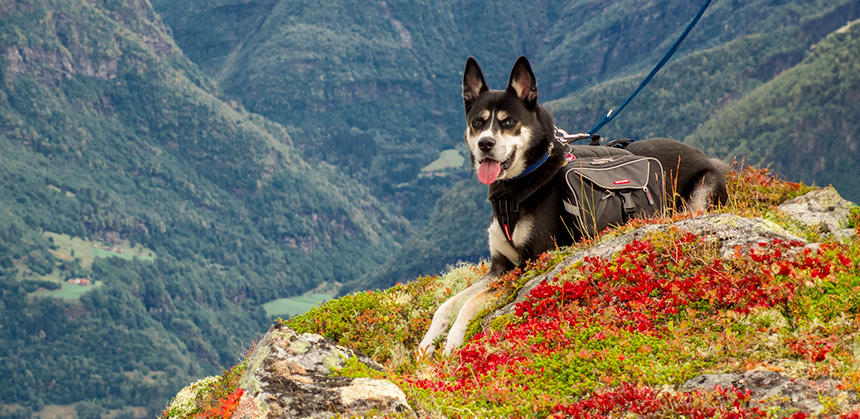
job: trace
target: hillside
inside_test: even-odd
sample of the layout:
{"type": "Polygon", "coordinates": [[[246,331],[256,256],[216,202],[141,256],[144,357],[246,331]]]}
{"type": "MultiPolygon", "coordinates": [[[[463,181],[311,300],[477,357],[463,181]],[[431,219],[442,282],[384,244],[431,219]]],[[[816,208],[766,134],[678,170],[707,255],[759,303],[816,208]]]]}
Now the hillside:
{"type": "Polygon", "coordinates": [[[749,168],[730,177],[730,203],[717,214],[675,214],[668,218],[634,222],[607,232],[596,240],[553,251],[495,281],[496,297],[471,325],[466,343],[450,356],[416,357],[417,346],[437,306],[486,272],[486,265],[463,265],[438,276],[424,277],[380,291],[356,293],[329,302],[302,316],[276,323],[247,358],[219,376],[207,377],[184,389],[163,413],[165,418],[211,413],[236,418],[330,415],[430,417],[738,417],[762,418],[855,417],[860,411],[858,328],[860,273],[860,208],[841,199],[833,188],[816,189],[778,179],[763,170],[749,168]]]}
{"type": "Polygon", "coordinates": [[[856,199],[860,196],[860,167],[857,163],[860,158],[860,146],[856,143],[860,137],[860,39],[860,21],[855,20],[836,31],[810,49],[801,63],[782,73],[720,110],[688,137],[687,141],[721,157],[745,158],[749,164],[771,166],[776,173],[789,174],[805,182],[835,185],[848,197],[856,199]]]}
{"type": "MultiPolygon", "coordinates": [[[[502,86],[517,55],[528,54],[538,76],[542,99],[569,130],[587,129],[602,113],[622,100],[671,43],[699,5],[635,0],[512,2],[419,1],[408,3],[344,1],[321,6],[289,0],[131,0],[0,1],[0,319],[0,417],[151,417],[182,384],[235,363],[243,349],[278,314],[325,299],[347,281],[341,292],[387,286],[486,255],[485,226],[490,219],[485,190],[464,166],[460,73],[467,55],[480,60],[493,88],[502,86]]],[[[841,140],[850,149],[856,136],[856,25],[823,39],[860,15],[860,4],[852,0],[716,1],[676,57],[627,112],[604,132],[609,137],[671,136],[686,139],[721,156],[750,152],[746,159],[816,184],[831,182],[830,173],[856,178],[856,154],[831,152],[841,140]],[[811,149],[803,160],[770,148],[770,130],[803,142],[806,131],[833,141],[811,149]],[[733,126],[746,111],[761,114],[759,125],[733,126]],[[833,118],[817,123],[816,110],[825,108],[833,118]],[[725,133],[736,133],[721,149],[725,133]]],[[[851,199],[852,188],[832,180],[851,199]]],[[[431,286],[424,279],[409,287],[431,286]]]]}
{"type": "Polygon", "coordinates": [[[3,366],[0,376],[0,416],[15,411],[26,417],[40,408],[122,413],[140,416],[160,411],[167,396],[188,379],[234,362],[240,347],[264,327],[266,319],[261,306],[269,300],[299,294],[326,281],[345,281],[377,265],[409,226],[372,197],[366,189],[329,164],[304,162],[286,128],[221,97],[213,81],[184,56],[148,2],[33,1],[0,2],[0,150],[0,319],[0,360],[3,366]],[[86,279],[84,285],[68,283],[71,278],[86,279]]]}

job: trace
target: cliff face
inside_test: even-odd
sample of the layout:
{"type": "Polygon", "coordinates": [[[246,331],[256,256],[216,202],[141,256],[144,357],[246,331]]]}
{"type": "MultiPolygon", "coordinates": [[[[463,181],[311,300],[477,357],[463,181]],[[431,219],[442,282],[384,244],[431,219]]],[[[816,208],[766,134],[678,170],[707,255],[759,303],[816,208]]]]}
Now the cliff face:
{"type": "MultiPolygon", "coordinates": [[[[299,336],[290,330],[317,333],[343,346],[343,357],[329,370],[339,377],[327,391],[334,396],[318,410],[300,412],[302,417],[326,417],[339,414],[481,417],[598,415],[717,416],[737,414],[753,417],[851,413],[860,411],[858,366],[860,362],[860,241],[857,234],[860,211],[831,188],[815,189],[773,178],[763,171],[749,169],[731,177],[731,202],[726,208],[710,214],[678,214],[668,219],[635,222],[605,233],[599,240],[552,252],[497,280],[498,298],[472,326],[471,339],[451,357],[415,358],[416,347],[437,305],[486,272],[486,266],[462,265],[439,277],[426,277],[382,291],[348,295],[276,326],[262,341],[266,349],[277,335],[299,336]],[[379,402],[387,396],[366,392],[363,411],[346,410],[336,389],[359,378],[388,379],[402,389],[410,409],[394,403],[391,410],[379,402]]],[[[266,361],[250,361],[213,380],[235,399],[222,413],[236,417],[281,417],[288,401],[313,387],[302,368],[290,368],[271,350],[257,348],[253,353],[271,352],[266,361]],[[242,379],[232,382],[224,377],[242,373],[242,379]],[[261,377],[278,385],[259,385],[261,377]]],[[[190,411],[225,407],[224,402],[199,391],[190,411]]]]}

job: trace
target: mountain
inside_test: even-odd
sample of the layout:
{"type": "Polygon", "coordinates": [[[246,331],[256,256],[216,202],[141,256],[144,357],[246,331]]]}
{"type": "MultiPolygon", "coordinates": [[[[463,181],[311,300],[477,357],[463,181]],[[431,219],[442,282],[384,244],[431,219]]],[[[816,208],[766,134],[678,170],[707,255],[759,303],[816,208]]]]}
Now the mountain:
{"type": "Polygon", "coordinates": [[[219,92],[216,83],[186,58],[147,1],[129,2],[63,0],[50,2],[34,0],[0,3],[0,150],[0,319],[0,359],[2,363],[0,403],[26,416],[47,405],[53,409],[95,408],[136,415],[158,412],[169,394],[190,377],[214,371],[235,361],[242,345],[263,329],[267,320],[260,305],[272,299],[300,294],[327,280],[344,282],[378,265],[409,225],[337,167],[321,162],[310,164],[301,157],[287,128],[248,111],[219,92]]]}
{"type": "MultiPolygon", "coordinates": [[[[627,0],[512,2],[419,1],[410,3],[344,1],[323,6],[288,0],[141,1],[25,0],[0,2],[0,312],[1,416],[76,415],[152,416],[183,382],[235,363],[242,346],[270,322],[261,305],[335,282],[347,282],[343,292],[404,282],[462,260],[478,260],[486,255],[485,229],[490,213],[483,190],[468,169],[462,139],[461,69],[467,55],[477,56],[493,88],[503,87],[515,57],[528,54],[537,74],[542,98],[566,130],[588,129],[607,109],[620,103],[674,40],[699,5],[627,0]]],[[[816,146],[799,162],[751,142],[773,128],[770,122],[742,132],[726,125],[738,123],[737,114],[777,109],[787,124],[813,130],[815,108],[783,104],[782,100],[799,100],[807,91],[785,97],[778,80],[803,67],[788,83],[833,59],[851,61],[853,44],[838,37],[823,46],[823,38],[860,16],[860,5],[850,0],[716,1],[667,68],[604,134],[610,137],[670,136],[686,139],[722,157],[750,150],[746,158],[816,183],[832,182],[820,168],[804,172],[801,163],[857,158],[848,153],[835,157],[816,146]]],[[[853,103],[847,103],[816,135],[828,130],[851,147],[853,103]]],[[[807,87],[823,110],[834,104],[819,92],[823,85],[807,87]]],[[[855,86],[840,64],[836,73],[840,86],[855,86]]],[[[779,126],[781,135],[798,135],[799,129],[779,126]]],[[[834,89],[833,98],[849,100],[854,96],[834,89]]],[[[851,166],[838,166],[851,177],[851,166]]]]}
{"type": "MultiPolygon", "coordinates": [[[[442,179],[421,177],[421,169],[437,158],[441,150],[457,148],[462,138],[461,76],[466,56],[475,55],[493,88],[502,88],[517,55],[528,55],[538,77],[542,101],[567,100],[579,104],[556,116],[571,130],[586,130],[612,106],[616,106],[668,48],[699,7],[699,2],[579,1],[551,1],[522,4],[501,0],[480,3],[446,0],[402,3],[343,1],[321,7],[296,1],[252,0],[182,1],[154,0],[153,5],[173,31],[177,43],[200,68],[218,81],[219,87],[250,110],[298,130],[293,138],[305,157],[313,161],[327,161],[346,169],[383,199],[394,203],[415,225],[424,225],[435,198],[464,177],[454,174],[442,179]],[[610,82],[616,89],[594,91],[592,86],[610,82]]],[[[676,59],[723,46],[733,54],[677,72],[684,77],[664,86],[674,90],[651,88],[652,97],[660,95],[665,108],[651,108],[643,96],[607,135],[637,137],[646,133],[684,138],[719,106],[799,62],[808,47],[849,20],[860,16],[860,8],[854,0],[806,0],[789,2],[756,0],[714,2],[680,50],[676,59]]]]}
{"type": "MultiPolygon", "coordinates": [[[[819,77],[808,70],[797,72],[796,68],[808,68],[806,57],[821,48],[839,51],[841,74],[856,64],[856,48],[847,42],[835,43],[824,38],[845,25],[846,19],[860,18],[860,6],[855,2],[842,2],[820,7],[792,5],[773,6],[773,14],[763,16],[765,4],[748,3],[726,3],[707,12],[679,53],[653,80],[619,117],[600,132],[604,137],[641,139],[658,136],[666,136],[685,140],[729,162],[735,157],[748,163],[771,167],[782,177],[826,184],[832,183],[844,191],[846,198],[857,201],[856,187],[858,155],[851,145],[856,137],[856,124],[850,116],[857,114],[852,82],[819,77]],[[782,97],[771,98],[773,106],[738,111],[736,107],[752,97],[761,95],[760,89],[789,73],[793,73],[820,87],[819,107],[804,106],[805,120],[782,118],[782,128],[803,141],[804,155],[791,154],[792,147],[777,147],[776,135],[764,142],[749,135],[735,135],[737,126],[758,126],[756,121],[776,121],[777,115],[792,114],[797,108],[780,109],[782,97]],[[710,42],[695,50],[696,34],[713,32],[716,21],[734,29],[715,38],[723,43],[710,42]],[[747,12],[761,20],[761,25],[738,30],[728,21],[735,18],[750,19],[747,12]],[[830,119],[839,125],[830,130],[824,123],[819,135],[799,135],[817,122],[830,119]],[[824,174],[831,160],[836,158],[843,169],[824,174]],[[720,115],[735,108],[732,121],[720,115]],[[739,7],[732,15],[724,7],[739,7]],[[705,127],[715,127],[704,137],[705,127]],[[769,152],[771,148],[780,149],[781,153],[769,152]],[[727,144],[737,144],[733,151],[727,144]],[[726,121],[717,126],[715,120],[726,121]],[[838,112],[824,112],[831,108],[838,112]]],[[[434,272],[460,260],[474,261],[488,255],[486,250],[476,255],[475,248],[486,248],[485,226],[490,222],[491,210],[488,201],[475,208],[473,202],[484,199],[487,189],[471,178],[456,184],[438,202],[432,219],[418,235],[421,239],[407,242],[397,255],[422,255],[421,259],[388,264],[379,270],[348,284],[343,290],[386,287],[420,273],[434,272]],[[457,220],[458,229],[434,220],[457,220]]],[[[588,130],[606,111],[621,104],[647,73],[626,74],[618,70],[616,76],[592,85],[558,99],[545,100],[545,106],[553,112],[557,125],[572,132],[588,130]]],[[[553,83],[547,83],[540,58],[535,66],[539,92],[553,91],[553,83]]],[[[554,69],[544,69],[551,81],[554,69]]],[[[501,88],[504,82],[499,80],[492,87],[501,88]]],[[[656,55],[646,70],[658,60],[656,55]]]]}
{"type": "Polygon", "coordinates": [[[860,20],[855,20],[839,29],[811,48],[801,63],[780,74],[719,111],[689,136],[688,141],[717,156],[744,158],[748,164],[772,167],[775,172],[809,183],[832,184],[856,201],[860,199],[860,168],[857,164],[860,159],[860,148],[857,143],[860,131],[860,20]]]}

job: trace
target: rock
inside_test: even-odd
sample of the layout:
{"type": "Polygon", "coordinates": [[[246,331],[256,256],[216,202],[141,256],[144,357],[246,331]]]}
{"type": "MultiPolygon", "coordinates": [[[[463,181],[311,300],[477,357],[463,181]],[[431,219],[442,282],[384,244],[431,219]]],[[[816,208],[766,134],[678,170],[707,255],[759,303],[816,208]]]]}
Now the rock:
{"type": "Polygon", "coordinates": [[[778,207],[779,210],[815,231],[826,236],[831,236],[839,240],[850,239],[856,236],[856,231],[849,228],[844,228],[844,224],[850,213],[852,203],[842,198],[831,185],[808,193],[792,200],[786,202],[778,207]]]}
{"type": "Polygon", "coordinates": [[[240,386],[244,392],[233,418],[325,418],[337,416],[393,415],[411,417],[415,416],[402,391],[390,381],[370,378],[354,378],[331,375],[345,366],[347,360],[353,358],[374,369],[381,370],[381,366],[369,358],[315,334],[299,334],[285,326],[275,325],[268,331],[249,358],[247,368],[240,380],[240,386]]]}
{"type": "Polygon", "coordinates": [[[678,391],[687,392],[696,390],[703,391],[710,391],[717,387],[725,389],[749,389],[751,400],[765,407],[778,406],[784,409],[808,412],[821,413],[825,407],[822,403],[822,396],[836,402],[856,403],[857,395],[851,391],[838,389],[840,382],[832,379],[823,379],[816,381],[790,378],[777,372],[765,370],[754,370],[739,374],[707,374],[688,380],[679,387],[678,391]]]}

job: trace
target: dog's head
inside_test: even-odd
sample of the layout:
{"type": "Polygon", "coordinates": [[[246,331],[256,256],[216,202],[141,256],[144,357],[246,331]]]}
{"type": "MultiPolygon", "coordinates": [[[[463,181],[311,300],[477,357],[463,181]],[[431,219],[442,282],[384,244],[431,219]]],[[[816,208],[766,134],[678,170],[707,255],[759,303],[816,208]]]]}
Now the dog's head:
{"type": "Polygon", "coordinates": [[[545,139],[547,135],[546,119],[552,119],[537,103],[538,96],[535,77],[526,58],[521,56],[513,67],[506,90],[490,90],[485,81],[477,61],[471,57],[466,62],[463,83],[463,95],[467,127],[465,133],[465,140],[470,150],[472,163],[479,180],[486,184],[517,177],[534,161],[545,154],[549,145],[545,139]]]}

